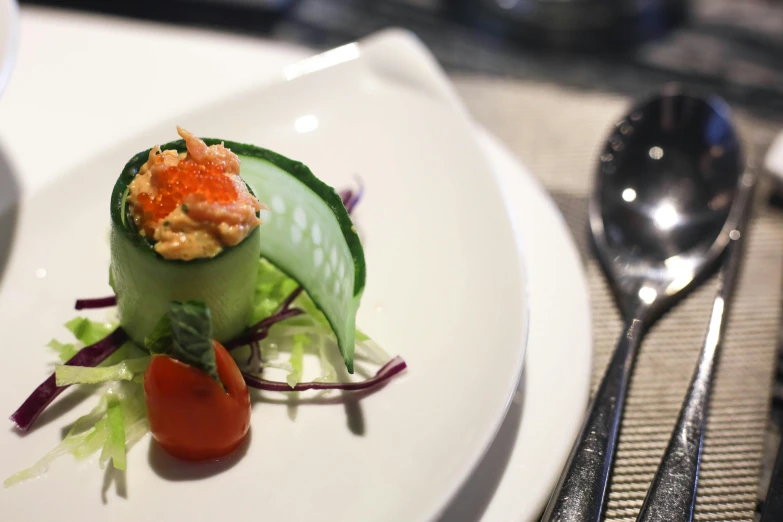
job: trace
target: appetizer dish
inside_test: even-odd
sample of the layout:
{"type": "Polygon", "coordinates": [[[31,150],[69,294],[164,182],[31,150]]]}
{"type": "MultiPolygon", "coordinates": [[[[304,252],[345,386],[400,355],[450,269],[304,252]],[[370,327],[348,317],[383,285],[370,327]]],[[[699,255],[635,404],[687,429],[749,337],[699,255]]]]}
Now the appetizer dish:
{"type": "Polygon", "coordinates": [[[62,442],[37,463],[5,480],[6,487],[43,474],[52,460],[69,452],[79,460],[100,452],[100,464],[126,469],[126,451],[149,431],[163,450],[178,458],[197,461],[225,457],[242,444],[249,430],[252,406],[249,388],[272,392],[367,390],[382,384],[407,367],[401,357],[390,357],[354,326],[365,283],[365,261],[360,239],[349,215],[361,198],[361,190],[338,193],[314,176],[307,166],[260,147],[214,139],[200,139],[178,126],[180,140],[136,154],[124,167],[111,194],[111,217],[109,281],[115,295],[103,298],[77,300],[76,309],[111,308],[113,319],[100,323],[80,316],[66,324],[77,342],[53,341],[48,345],[58,353],[62,363],[10,417],[19,431],[26,432],[50,403],[70,385],[104,385],[95,409],[74,422],[62,442]],[[337,353],[348,374],[354,374],[356,362],[379,368],[373,373],[362,368],[363,380],[340,379],[330,356],[337,353]],[[320,376],[311,382],[302,382],[305,355],[320,362],[320,376]],[[269,379],[269,371],[285,374],[285,380],[269,379]]]}

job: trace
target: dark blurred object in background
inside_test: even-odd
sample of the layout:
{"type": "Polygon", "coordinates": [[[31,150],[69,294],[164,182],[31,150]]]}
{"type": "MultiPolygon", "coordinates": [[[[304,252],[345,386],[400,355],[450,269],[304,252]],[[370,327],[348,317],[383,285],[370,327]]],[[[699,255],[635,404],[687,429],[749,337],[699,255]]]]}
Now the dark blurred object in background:
{"type": "MultiPolygon", "coordinates": [[[[687,19],[690,0],[344,0],[345,6],[360,11],[372,11],[392,6],[454,21],[498,39],[515,41],[530,46],[586,51],[626,52],[630,47],[661,37],[687,19]]],[[[301,0],[20,0],[26,3],[81,9],[138,18],[225,28],[237,28],[257,34],[269,31],[276,21],[294,9],[301,0]]]]}
{"type": "Polygon", "coordinates": [[[511,79],[553,83],[566,88],[616,93],[639,98],[673,80],[694,89],[711,91],[727,99],[735,107],[749,110],[765,119],[774,118],[783,122],[783,0],[19,0],[21,4],[84,10],[259,36],[319,49],[327,49],[353,41],[393,25],[413,31],[425,43],[450,74],[474,74],[511,79]]]}
{"type": "Polygon", "coordinates": [[[626,52],[628,48],[663,36],[686,20],[689,13],[689,0],[444,0],[449,9],[461,22],[478,27],[493,34],[522,42],[529,45],[581,51],[595,51],[626,52]]]}
{"type": "Polygon", "coordinates": [[[81,10],[163,22],[231,29],[236,28],[262,33],[270,30],[279,19],[283,15],[296,4],[298,0],[18,0],[22,4],[30,4],[81,10]]]}

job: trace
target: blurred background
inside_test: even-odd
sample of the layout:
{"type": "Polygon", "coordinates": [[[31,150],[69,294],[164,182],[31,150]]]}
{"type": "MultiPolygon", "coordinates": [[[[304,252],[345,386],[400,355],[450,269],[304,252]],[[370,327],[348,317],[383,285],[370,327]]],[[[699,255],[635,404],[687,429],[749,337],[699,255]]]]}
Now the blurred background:
{"type": "Polygon", "coordinates": [[[673,80],[715,91],[731,102],[769,119],[783,120],[783,1],[771,0],[21,0],[22,5],[33,4],[92,11],[263,36],[319,48],[328,48],[360,38],[386,26],[401,26],[412,30],[428,45],[448,72],[548,81],[584,89],[616,92],[636,96],[673,80]]]}

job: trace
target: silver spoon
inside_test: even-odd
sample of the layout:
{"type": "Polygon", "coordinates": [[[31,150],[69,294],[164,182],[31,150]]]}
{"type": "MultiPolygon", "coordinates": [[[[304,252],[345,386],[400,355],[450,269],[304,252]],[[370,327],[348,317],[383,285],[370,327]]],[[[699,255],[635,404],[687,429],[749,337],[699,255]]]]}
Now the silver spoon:
{"type": "Polygon", "coordinates": [[[728,318],[731,298],[739,270],[743,242],[750,213],[756,178],[754,171],[749,171],[743,176],[741,189],[733,209],[738,217],[735,228],[729,234],[730,240],[719,275],[718,287],[704,343],[676,424],[661,462],[647,494],[636,522],[690,522],[693,518],[703,442],[715,369],[719,358],[728,318]]]}
{"type": "Polygon", "coordinates": [[[725,103],[717,97],[703,98],[667,91],[635,107],[613,130],[600,158],[595,189],[590,208],[591,230],[598,256],[612,285],[625,326],[600,385],[591,402],[583,426],[541,521],[574,522],[597,522],[602,518],[626,394],[634,362],[642,337],[656,319],[710,270],[730,240],[729,233],[735,227],[730,215],[739,188],[742,162],[740,146],[725,103]]]}

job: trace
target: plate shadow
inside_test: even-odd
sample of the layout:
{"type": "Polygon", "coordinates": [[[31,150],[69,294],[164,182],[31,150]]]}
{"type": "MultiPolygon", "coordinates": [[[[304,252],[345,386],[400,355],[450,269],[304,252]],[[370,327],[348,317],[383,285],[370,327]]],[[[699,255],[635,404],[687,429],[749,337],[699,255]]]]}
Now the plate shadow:
{"type": "Polygon", "coordinates": [[[457,493],[452,501],[439,518],[437,522],[479,522],[491,501],[508,465],[510,457],[514,449],[523,417],[523,399],[526,379],[525,377],[527,365],[525,365],[514,397],[504,420],[494,440],[480,462],[467,481],[457,493]]]}
{"type": "Polygon", "coordinates": [[[167,454],[154,440],[150,441],[148,456],[149,463],[154,472],[160,477],[170,481],[193,481],[205,479],[222,473],[234,467],[247,453],[252,437],[252,427],[241,445],[229,455],[218,459],[201,462],[192,462],[179,459],[167,454]]]}
{"type": "Polygon", "coordinates": [[[4,147],[0,143],[0,288],[2,284],[3,278],[11,252],[17,222],[21,196],[21,187],[8,155],[4,147]]]}

